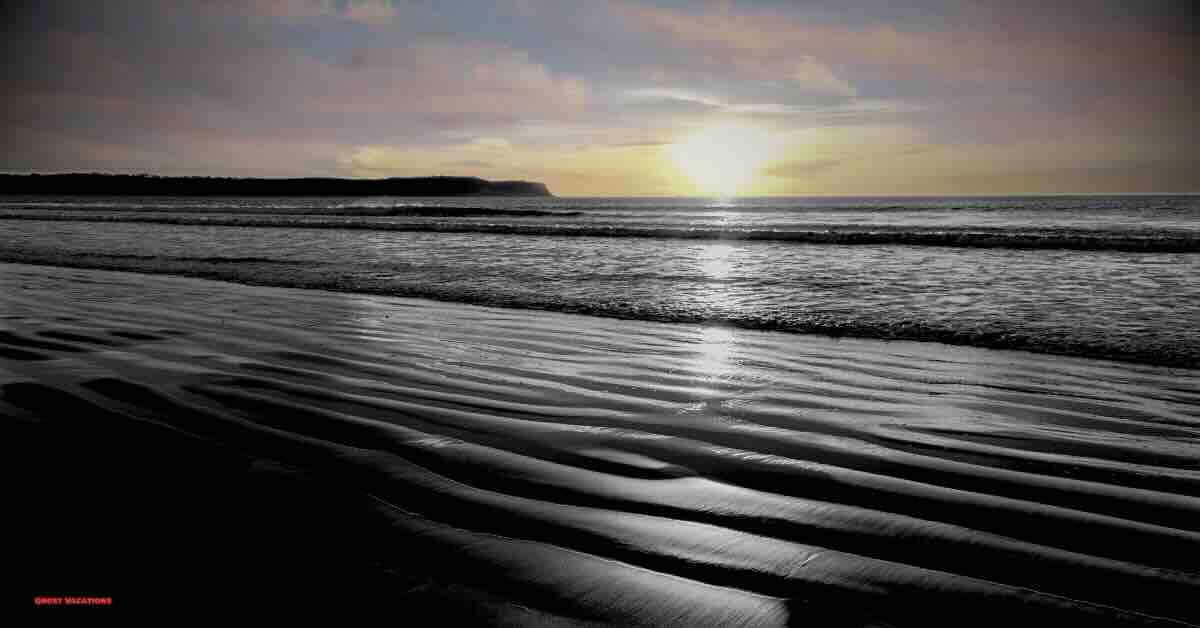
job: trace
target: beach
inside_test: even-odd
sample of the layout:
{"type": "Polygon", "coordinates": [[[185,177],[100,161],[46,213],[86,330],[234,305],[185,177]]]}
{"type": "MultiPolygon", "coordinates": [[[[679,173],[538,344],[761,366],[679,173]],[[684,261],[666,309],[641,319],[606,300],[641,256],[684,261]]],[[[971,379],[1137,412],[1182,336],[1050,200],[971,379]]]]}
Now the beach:
{"type": "Polygon", "coordinates": [[[447,622],[511,625],[946,625],[1186,625],[1200,623],[1194,596],[1200,588],[1200,372],[1190,369],[928,343],[823,337],[697,323],[636,320],[89,269],[2,263],[0,270],[0,400],[21,586],[13,603],[28,607],[33,596],[111,596],[113,609],[143,608],[388,609],[399,619],[433,613],[447,622]]]}
{"type": "Polygon", "coordinates": [[[1200,627],[1200,92],[1196,1],[976,2],[582,1],[212,0],[89,2],[0,3],[7,62],[0,64],[0,506],[8,586],[0,587],[0,623],[232,622],[463,627],[895,628],[1200,627]]]}

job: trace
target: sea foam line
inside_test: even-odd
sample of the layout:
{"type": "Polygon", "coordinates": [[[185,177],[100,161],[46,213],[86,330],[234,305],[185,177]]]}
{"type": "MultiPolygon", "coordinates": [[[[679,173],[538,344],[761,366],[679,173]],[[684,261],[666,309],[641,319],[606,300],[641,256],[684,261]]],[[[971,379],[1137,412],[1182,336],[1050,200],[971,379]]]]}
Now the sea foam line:
{"type": "MultiPolygon", "coordinates": [[[[223,216],[86,215],[47,215],[24,213],[0,213],[0,220],[36,220],[43,221],[145,223],[170,225],[359,230],[452,233],[479,233],[528,236],[685,239],[694,240],[766,241],[842,245],[898,245],[976,248],[1086,250],[1158,253],[1200,253],[1200,237],[1179,233],[1137,234],[1054,229],[1013,232],[971,228],[879,229],[845,228],[814,230],[702,227],[638,227],[596,224],[556,224],[453,222],[402,222],[355,219],[354,215],[341,219],[329,218],[254,216],[239,217],[223,216]]],[[[534,210],[503,210],[512,215],[548,215],[534,210]]],[[[465,216],[488,215],[481,212],[459,214],[465,216]]],[[[489,213],[501,213],[497,210],[485,210],[489,213]]]]}

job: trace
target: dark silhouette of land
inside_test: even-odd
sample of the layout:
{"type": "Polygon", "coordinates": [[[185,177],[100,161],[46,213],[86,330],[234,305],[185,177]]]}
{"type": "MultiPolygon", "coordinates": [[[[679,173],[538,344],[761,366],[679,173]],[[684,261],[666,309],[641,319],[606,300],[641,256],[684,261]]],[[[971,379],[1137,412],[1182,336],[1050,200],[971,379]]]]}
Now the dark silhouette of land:
{"type": "Polygon", "coordinates": [[[277,178],[173,177],[146,175],[122,175],[95,173],[73,173],[69,174],[0,174],[0,194],[27,194],[133,196],[454,196],[477,195],[528,196],[552,196],[545,184],[525,181],[488,181],[480,178],[444,176],[430,177],[370,179],[318,178],[277,178]]]}

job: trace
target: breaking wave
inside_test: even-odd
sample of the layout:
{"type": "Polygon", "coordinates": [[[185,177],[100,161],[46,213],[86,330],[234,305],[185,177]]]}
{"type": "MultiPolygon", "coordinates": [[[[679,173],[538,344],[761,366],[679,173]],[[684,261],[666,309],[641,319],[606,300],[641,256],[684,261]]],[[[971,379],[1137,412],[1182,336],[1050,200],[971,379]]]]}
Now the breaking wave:
{"type": "Polygon", "coordinates": [[[399,222],[392,220],[372,220],[368,217],[405,217],[568,216],[579,214],[558,211],[445,207],[405,207],[401,208],[360,210],[386,213],[308,216],[159,215],[135,213],[77,215],[73,214],[13,213],[0,214],[2,220],[143,223],[172,225],[271,228],[337,229],[414,232],[475,233],[533,236],[682,239],[701,240],[766,241],[844,245],[895,245],[973,248],[1087,250],[1159,253],[1200,253],[1200,235],[1182,231],[1159,231],[1143,232],[1048,228],[1014,230],[967,227],[918,227],[864,226],[803,229],[648,226],[613,225],[589,223],[574,224],[455,222],[399,222]]]}

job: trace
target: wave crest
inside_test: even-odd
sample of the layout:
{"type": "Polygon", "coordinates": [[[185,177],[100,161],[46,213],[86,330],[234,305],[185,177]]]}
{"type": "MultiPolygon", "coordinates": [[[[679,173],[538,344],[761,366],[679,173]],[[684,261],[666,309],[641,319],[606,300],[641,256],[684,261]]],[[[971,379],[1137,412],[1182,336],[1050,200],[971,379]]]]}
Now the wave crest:
{"type": "MultiPolygon", "coordinates": [[[[1133,232],[1067,229],[1033,229],[1018,231],[966,227],[944,228],[904,228],[864,227],[810,230],[705,227],[647,227],[599,224],[558,224],[451,222],[398,222],[374,220],[353,220],[356,214],[346,214],[344,218],[328,216],[204,216],[108,214],[100,215],[43,215],[27,213],[5,213],[0,219],[84,222],[125,222],[175,225],[274,228],[333,229],[452,233],[479,233],[528,236],[642,238],[787,242],[809,244],[855,245],[895,245],[976,248],[1084,250],[1159,253],[1200,253],[1200,236],[1186,232],[1133,232]]],[[[480,208],[406,207],[374,210],[393,213],[368,214],[364,216],[463,217],[502,214],[508,216],[571,216],[576,214],[535,210],[495,210],[480,208]]]]}

